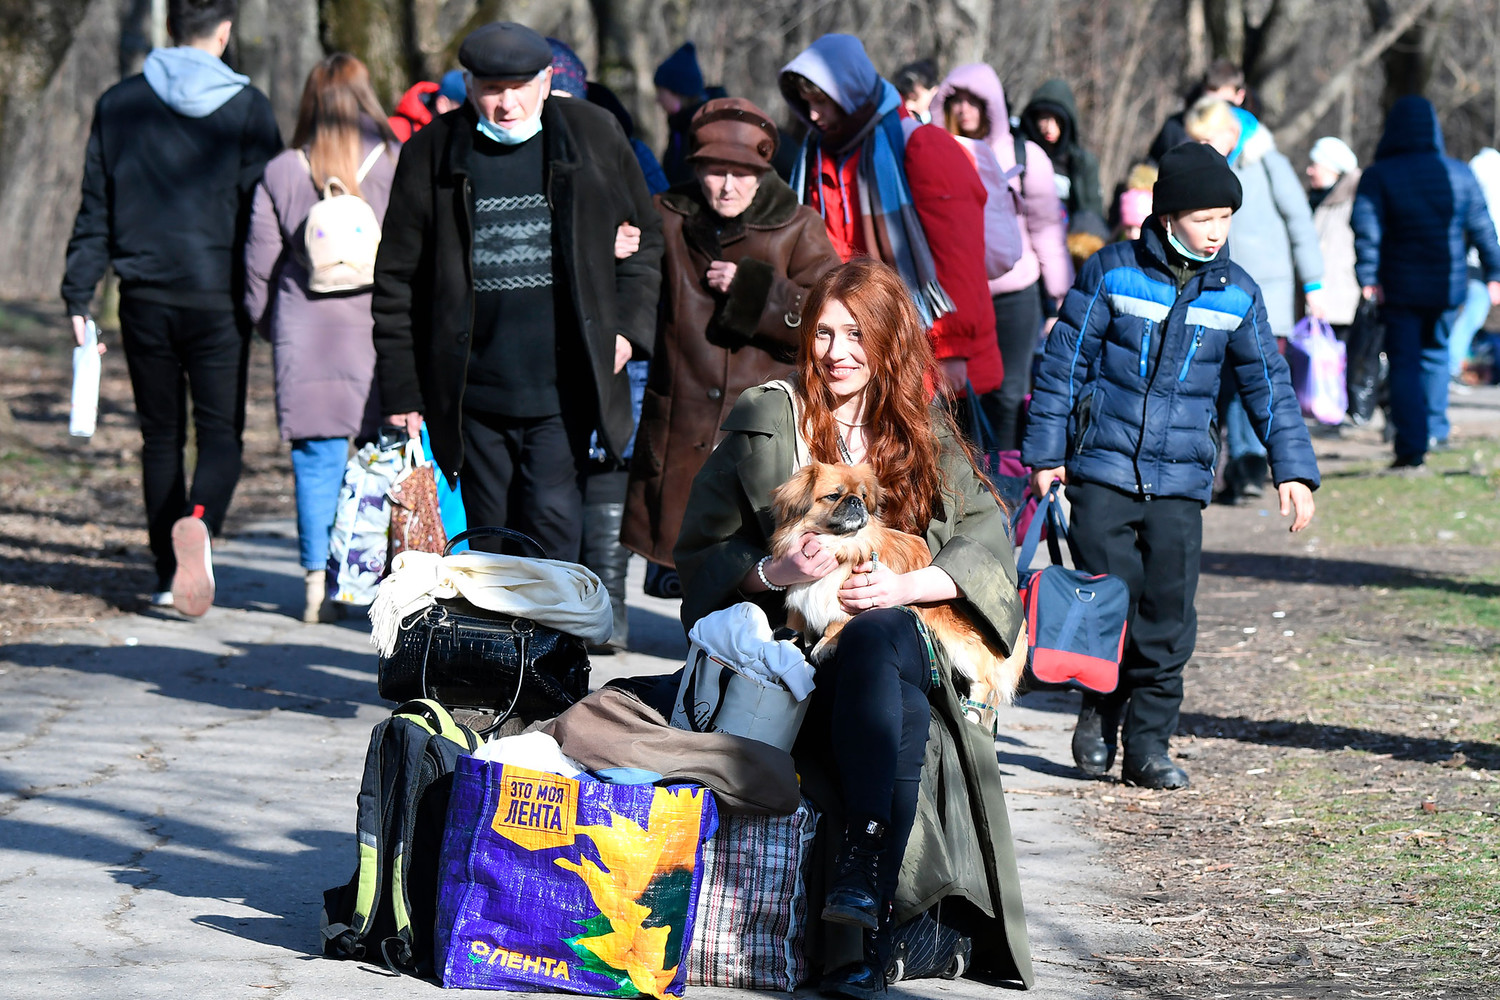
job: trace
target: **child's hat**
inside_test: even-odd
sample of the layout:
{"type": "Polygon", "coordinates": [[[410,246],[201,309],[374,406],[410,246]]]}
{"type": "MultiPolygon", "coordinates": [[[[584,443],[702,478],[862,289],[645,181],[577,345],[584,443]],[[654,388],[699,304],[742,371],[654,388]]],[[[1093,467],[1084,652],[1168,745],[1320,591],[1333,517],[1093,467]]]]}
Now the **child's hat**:
{"type": "Polygon", "coordinates": [[[1157,179],[1153,187],[1153,212],[1159,217],[1203,209],[1227,207],[1236,212],[1242,204],[1242,188],[1239,180],[1222,155],[1208,145],[1189,141],[1175,146],[1161,157],[1157,179]]]}

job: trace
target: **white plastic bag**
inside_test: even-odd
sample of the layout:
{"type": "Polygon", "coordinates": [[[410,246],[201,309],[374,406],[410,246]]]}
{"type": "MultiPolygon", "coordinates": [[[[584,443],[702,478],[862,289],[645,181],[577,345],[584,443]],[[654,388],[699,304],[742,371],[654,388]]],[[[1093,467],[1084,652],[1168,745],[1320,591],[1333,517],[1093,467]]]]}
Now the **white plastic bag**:
{"type": "Polygon", "coordinates": [[[84,343],[73,350],[73,377],[69,431],[75,437],[92,437],[96,429],[101,371],[101,358],[98,351],[97,326],[91,318],[85,321],[85,334],[84,343]]]}
{"type": "Polygon", "coordinates": [[[406,450],[402,445],[382,450],[374,442],[362,447],[348,462],[331,533],[326,578],[329,598],[340,603],[363,606],[373,602],[379,582],[386,573],[391,513],[387,491],[406,468],[406,450]]]}
{"type": "Polygon", "coordinates": [[[1338,340],[1330,325],[1324,321],[1304,318],[1297,325],[1287,342],[1286,357],[1294,389],[1303,413],[1326,425],[1337,425],[1342,422],[1347,408],[1346,363],[1345,344],[1338,340]]]}

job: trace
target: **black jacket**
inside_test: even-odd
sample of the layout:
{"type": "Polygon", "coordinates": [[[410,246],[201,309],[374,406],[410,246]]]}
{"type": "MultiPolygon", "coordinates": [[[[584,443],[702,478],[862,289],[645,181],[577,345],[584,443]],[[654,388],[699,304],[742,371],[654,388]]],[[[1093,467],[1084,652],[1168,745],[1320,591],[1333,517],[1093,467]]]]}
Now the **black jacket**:
{"type": "Polygon", "coordinates": [[[177,113],[164,102],[139,74],[110,87],[98,100],[87,146],[81,203],[69,244],[62,293],[71,315],[86,315],[104,271],[112,263],[125,292],[165,303],[208,309],[234,309],[241,300],[242,253],[253,192],[267,161],[283,148],[281,136],[267,97],[249,85],[207,117],[193,118],[177,113]]]}
{"type": "MultiPolygon", "coordinates": [[[[383,227],[372,298],[377,381],[385,414],[422,411],[427,423],[436,461],[451,475],[458,475],[464,460],[460,426],[473,324],[472,197],[467,165],[477,124],[476,112],[467,104],[431,122],[403,146],[383,227]]],[[[582,100],[561,98],[547,100],[542,112],[547,198],[552,209],[555,259],[561,264],[558,276],[568,290],[596,392],[601,440],[614,457],[622,453],[635,425],[627,373],[614,373],[615,336],[625,336],[640,359],[648,356],[655,336],[662,250],[661,225],[632,148],[613,115],[582,100]],[[640,251],[621,262],[614,259],[614,236],[619,225],[628,221],[641,229],[640,251]]]]}

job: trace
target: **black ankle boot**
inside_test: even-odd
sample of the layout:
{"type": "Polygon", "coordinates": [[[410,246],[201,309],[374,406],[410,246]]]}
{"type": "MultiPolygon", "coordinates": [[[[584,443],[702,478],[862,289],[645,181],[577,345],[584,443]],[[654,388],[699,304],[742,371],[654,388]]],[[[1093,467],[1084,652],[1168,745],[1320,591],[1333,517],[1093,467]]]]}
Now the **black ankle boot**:
{"type": "Polygon", "coordinates": [[[1093,699],[1086,697],[1080,711],[1072,740],[1072,753],[1076,764],[1087,777],[1101,777],[1113,767],[1116,751],[1116,729],[1114,713],[1093,699]]]}
{"type": "Polygon", "coordinates": [[[1181,789],[1189,786],[1189,776],[1185,770],[1173,762],[1165,750],[1145,756],[1138,760],[1127,757],[1122,768],[1124,782],[1129,785],[1153,789],[1181,789]]]}
{"type": "Polygon", "coordinates": [[[610,599],[613,616],[613,633],[605,646],[590,648],[592,653],[610,653],[627,649],[628,621],[626,605],[626,578],[630,553],[620,542],[625,503],[589,503],[584,505],[581,562],[599,577],[610,599]]]}
{"type": "Polygon", "coordinates": [[[819,992],[826,996],[848,997],[852,1000],[870,1000],[886,991],[890,977],[889,972],[892,954],[892,906],[888,904],[880,908],[876,928],[863,930],[863,957],[861,961],[847,965],[824,976],[819,983],[819,992]]]}
{"type": "Polygon", "coordinates": [[[888,838],[885,824],[870,819],[861,826],[851,826],[846,829],[844,843],[835,863],[833,879],[826,895],[822,919],[834,923],[856,925],[872,931],[878,928],[881,905],[879,882],[879,871],[888,838]]]}

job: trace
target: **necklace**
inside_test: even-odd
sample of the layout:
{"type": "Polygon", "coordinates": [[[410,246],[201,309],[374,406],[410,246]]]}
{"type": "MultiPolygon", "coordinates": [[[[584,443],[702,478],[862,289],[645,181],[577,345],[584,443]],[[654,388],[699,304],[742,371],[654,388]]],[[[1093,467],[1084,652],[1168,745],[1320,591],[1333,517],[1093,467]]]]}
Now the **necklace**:
{"type": "Polygon", "coordinates": [[[845,427],[853,429],[862,428],[867,425],[867,421],[855,422],[851,422],[843,420],[835,416],[834,419],[837,423],[845,427]]]}

